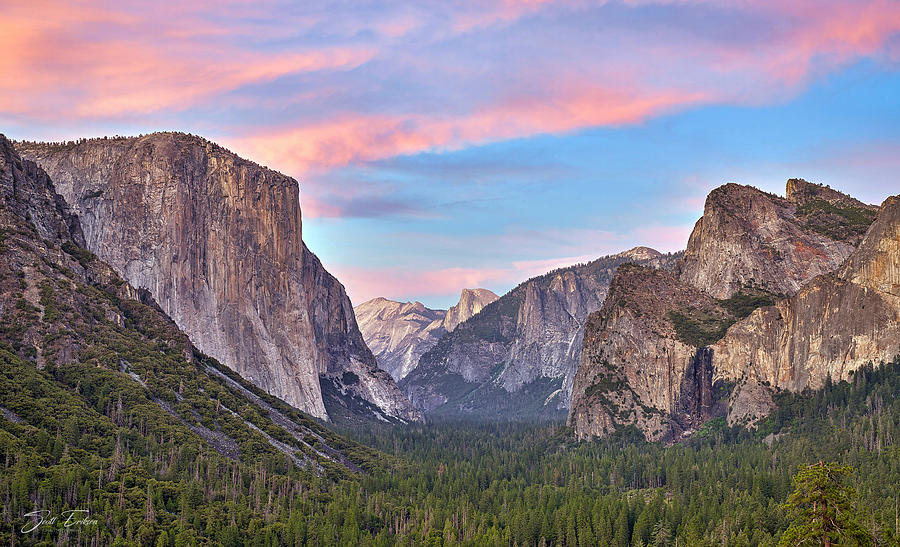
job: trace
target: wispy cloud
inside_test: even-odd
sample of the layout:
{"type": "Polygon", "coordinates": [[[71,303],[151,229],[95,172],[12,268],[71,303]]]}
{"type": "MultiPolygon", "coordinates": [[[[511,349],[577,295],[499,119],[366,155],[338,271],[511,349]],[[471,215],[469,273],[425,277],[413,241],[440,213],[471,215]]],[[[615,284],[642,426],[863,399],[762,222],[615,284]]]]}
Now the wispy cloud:
{"type": "MultiPolygon", "coordinates": [[[[125,8],[104,9],[86,2],[14,2],[0,6],[0,49],[7,53],[0,58],[0,71],[17,75],[0,80],[0,102],[4,113],[39,119],[63,117],[78,119],[111,118],[133,118],[168,110],[183,110],[196,105],[198,101],[247,85],[269,82],[285,75],[326,70],[348,70],[371,59],[375,52],[365,47],[351,44],[331,47],[300,47],[279,51],[254,50],[228,41],[235,36],[237,23],[211,24],[196,12],[184,12],[174,4],[160,4],[150,13],[125,8]]],[[[196,11],[204,9],[201,3],[193,6],[196,11]]]]}
{"type": "Polygon", "coordinates": [[[226,113],[212,134],[236,150],[298,177],[310,170],[547,133],[564,133],[591,127],[641,123],[651,117],[704,104],[731,103],[751,104],[779,99],[800,89],[809,79],[866,55],[896,61],[900,13],[894,1],[851,2],[845,0],[733,3],[650,1],[600,2],[501,0],[481,3],[329,2],[310,5],[271,0],[251,6],[241,2],[156,2],[151,8],[135,1],[118,4],[49,0],[40,2],[9,2],[0,7],[0,70],[11,76],[0,82],[2,113],[17,119],[150,120],[217,101],[217,114],[226,113]],[[296,102],[269,99],[287,92],[299,97],[296,102]]]}
{"type": "MultiPolygon", "coordinates": [[[[647,132],[653,139],[613,141],[612,137],[692,115],[707,128],[702,112],[722,108],[785,104],[862,60],[890,73],[900,65],[900,12],[896,0],[774,0],[723,2],[696,0],[491,0],[471,2],[377,0],[301,2],[282,0],[157,1],[15,0],[0,2],[0,122],[39,138],[56,139],[97,131],[196,128],[240,154],[300,179],[304,217],[345,229],[331,244],[346,249],[356,240],[372,242],[367,269],[359,265],[367,249],[343,250],[343,262],[330,265],[355,297],[456,294],[461,286],[485,285],[500,292],[531,275],[644,243],[664,251],[682,248],[707,190],[729,179],[773,187],[789,175],[848,174],[849,188],[874,201],[894,184],[896,118],[886,117],[880,148],[830,149],[831,156],[799,157],[797,148],[743,156],[743,148],[774,151],[787,134],[807,144],[821,131],[841,132],[807,111],[792,122],[809,128],[805,134],[774,124],[757,134],[755,120],[739,118],[743,126],[717,126],[697,145],[695,125],[647,132]],[[607,133],[571,154],[565,148],[587,134],[607,133]],[[733,141],[727,157],[717,155],[719,140],[733,141]],[[509,152],[525,138],[530,144],[552,141],[509,152]],[[688,172],[699,173],[696,180],[680,180],[688,172]],[[403,245],[405,254],[384,249],[403,245]],[[683,139],[684,147],[663,145],[683,139]],[[733,161],[749,156],[753,165],[733,161]]],[[[852,98],[832,110],[851,110],[852,98]]]]}

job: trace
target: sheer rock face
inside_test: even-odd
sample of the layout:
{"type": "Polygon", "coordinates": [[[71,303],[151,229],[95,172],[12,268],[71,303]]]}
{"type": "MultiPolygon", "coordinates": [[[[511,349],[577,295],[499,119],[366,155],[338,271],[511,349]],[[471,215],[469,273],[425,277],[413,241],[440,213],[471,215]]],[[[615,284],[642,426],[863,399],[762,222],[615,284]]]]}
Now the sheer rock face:
{"type": "MultiPolygon", "coordinates": [[[[773,306],[758,309],[747,319],[733,326],[724,338],[713,346],[716,376],[735,378],[746,377],[749,381],[768,384],[775,388],[799,391],[807,387],[820,388],[829,376],[836,381],[848,378],[850,373],[866,363],[891,359],[900,353],[900,196],[887,199],[859,247],[841,268],[836,271],[816,278],[792,297],[780,301],[773,306]]],[[[764,413],[741,408],[733,421],[754,421],[764,413]]]]}
{"type": "MultiPolygon", "coordinates": [[[[787,185],[787,198],[779,198],[749,187],[728,184],[713,191],[692,234],[683,261],[676,266],[674,276],[620,268],[612,287],[644,296],[621,298],[611,292],[602,310],[588,321],[569,419],[579,437],[604,436],[617,426],[634,424],[652,439],[676,439],[691,432],[710,417],[728,415],[729,423],[752,423],[773,408],[772,392],[777,388],[796,390],[823,384],[828,374],[838,379],[868,360],[892,357],[897,353],[897,312],[883,295],[874,296],[873,283],[852,284],[848,273],[866,252],[869,241],[882,220],[875,223],[859,248],[860,234],[871,225],[876,208],[826,187],[793,178],[787,185]],[[710,347],[675,331],[672,314],[692,308],[696,317],[710,319],[724,338],[710,347]],[[741,318],[725,298],[746,296],[746,287],[792,296],[757,310],[725,331],[725,327],[741,318]],[[631,307],[615,307],[615,300],[637,303],[631,307]]],[[[855,270],[892,271],[886,258],[881,266],[859,267],[855,270]]],[[[890,287],[889,279],[878,286],[890,287]]]]}
{"type": "MultiPolygon", "coordinates": [[[[211,355],[262,388],[314,416],[328,418],[319,382],[342,368],[376,370],[374,360],[358,332],[349,301],[339,283],[324,270],[302,243],[298,185],[293,179],[251,163],[202,138],[176,133],[160,133],[138,138],[88,140],[75,145],[21,144],[20,153],[34,160],[50,174],[58,190],[81,220],[87,248],[105,260],[133,286],[146,288],[163,309],[203,352],[211,355]]],[[[384,378],[361,371],[361,382],[377,393],[394,391],[392,418],[405,418],[417,415],[393,385],[383,386],[384,378]]]]}
{"type": "Polygon", "coordinates": [[[446,332],[451,332],[461,323],[472,317],[482,310],[485,306],[498,299],[498,296],[490,290],[480,289],[463,289],[458,303],[450,308],[446,313],[443,320],[442,325],[446,332]]]}
{"type": "Polygon", "coordinates": [[[418,302],[401,303],[381,298],[370,300],[356,307],[355,311],[364,339],[375,355],[379,366],[398,381],[408,375],[417,365],[422,354],[435,345],[440,337],[479,312],[483,307],[499,297],[487,289],[463,289],[458,303],[448,310],[433,310],[418,302]]]}
{"type": "Polygon", "coordinates": [[[828,218],[828,213],[815,205],[823,203],[853,205],[871,213],[874,209],[834,190],[793,178],[787,185],[787,198],[781,198],[752,187],[728,184],[713,190],[707,198],[703,216],[698,221],[689,239],[683,260],[676,269],[679,278],[717,298],[730,298],[744,286],[755,285],[777,294],[792,295],[813,277],[836,269],[850,254],[858,242],[856,233],[826,229],[842,218],[834,214],[837,220],[828,218]]]}
{"type": "Polygon", "coordinates": [[[414,409],[389,374],[379,368],[359,329],[352,306],[343,286],[336,278],[326,271],[317,257],[303,244],[303,272],[302,276],[306,306],[312,323],[318,358],[325,360],[317,365],[322,383],[330,388],[323,403],[330,414],[338,410],[337,406],[359,409],[358,413],[371,413],[383,420],[421,421],[422,414],[414,409]]]}
{"type": "Polygon", "coordinates": [[[574,381],[572,401],[568,421],[579,438],[605,436],[621,425],[636,425],[651,440],[672,437],[696,428],[716,412],[718,401],[713,392],[713,372],[708,353],[678,339],[670,313],[691,309],[717,318],[728,318],[728,312],[714,299],[700,290],[681,282],[670,272],[630,265],[619,266],[602,308],[590,316],[585,327],[584,348],[574,381]]]}
{"type": "Polygon", "coordinates": [[[422,356],[417,367],[401,383],[401,387],[418,408],[428,411],[457,415],[477,415],[488,417],[530,414],[553,415],[568,407],[575,370],[581,354],[583,327],[589,313],[601,307],[615,269],[621,264],[635,261],[656,267],[671,267],[678,255],[663,255],[646,247],[602,258],[587,264],[560,269],[527,281],[487,306],[479,313],[440,339],[436,345],[422,356]]]}

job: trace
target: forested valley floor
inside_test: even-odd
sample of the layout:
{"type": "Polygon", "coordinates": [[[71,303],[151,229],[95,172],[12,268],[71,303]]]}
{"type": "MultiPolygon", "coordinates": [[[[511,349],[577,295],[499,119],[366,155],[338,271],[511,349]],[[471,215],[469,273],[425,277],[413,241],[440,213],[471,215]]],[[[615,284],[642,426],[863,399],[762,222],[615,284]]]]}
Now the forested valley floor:
{"type": "Polygon", "coordinates": [[[179,433],[160,424],[113,422],[86,427],[93,411],[87,393],[95,392],[112,375],[77,375],[73,370],[39,371],[3,350],[4,373],[0,378],[5,404],[26,415],[29,405],[14,403],[56,394],[54,413],[71,412],[74,418],[55,422],[54,431],[41,426],[40,408],[32,408],[33,416],[0,415],[0,499],[3,505],[0,540],[6,544],[257,545],[736,545],[775,545],[790,522],[782,506],[793,489],[791,480],[800,465],[826,460],[853,467],[846,483],[855,489],[854,516],[875,545],[897,545],[900,492],[900,361],[859,371],[851,382],[830,383],[816,392],[780,395],[779,409],[754,431],[728,427],[723,420],[714,420],[690,440],[671,446],[643,442],[636,431],[623,431],[605,441],[577,442],[562,424],[487,424],[442,422],[413,427],[356,427],[338,431],[362,444],[348,442],[344,450],[362,464],[364,472],[299,469],[274,454],[243,454],[240,463],[175,441],[179,433]],[[68,509],[86,509],[97,523],[64,528],[62,521],[22,534],[30,521],[22,516],[38,508],[57,516],[68,509]]]}

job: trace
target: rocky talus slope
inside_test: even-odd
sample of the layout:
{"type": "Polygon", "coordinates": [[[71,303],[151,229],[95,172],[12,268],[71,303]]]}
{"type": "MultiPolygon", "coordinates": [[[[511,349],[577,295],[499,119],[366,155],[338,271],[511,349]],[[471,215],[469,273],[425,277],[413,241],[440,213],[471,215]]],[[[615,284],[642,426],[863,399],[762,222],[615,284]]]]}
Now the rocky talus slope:
{"type": "Polygon", "coordinates": [[[524,282],[442,337],[437,344],[422,356],[417,367],[399,383],[417,408],[433,413],[491,418],[521,416],[556,416],[567,408],[576,366],[581,354],[583,326],[588,314],[601,307],[616,267],[627,262],[635,262],[658,268],[671,268],[678,255],[663,255],[649,248],[639,248],[602,258],[589,263],[560,269],[524,282]]]}
{"type": "MultiPolygon", "coordinates": [[[[129,285],[111,267],[85,248],[80,222],[57,193],[49,176],[32,161],[21,159],[5,136],[0,135],[0,378],[0,411],[23,435],[16,441],[27,447],[37,432],[59,430],[63,422],[84,438],[93,438],[89,453],[79,447],[74,457],[109,458],[114,445],[118,454],[125,442],[129,467],[141,447],[169,446],[166,450],[189,450],[200,457],[253,463],[279,458],[321,474],[326,466],[337,464],[349,471],[361,469],[335,446],[364,453],[366,449],[340,438],[296,410],[262,392],[198,350],[156,304],[148,292],[129,285]]],[[[112,458],[99,479],[102,486],[116,479],[126,461],[112,458]]],[[[5,430],[7,440],[17,438],[5,430]]]]}
{"type": "Polygon", "coordinates": [[[328,418],[327,403],[347,406],[349,398],[386,419],[411,420],[420,417],[389,377],[378,369],[357,328],[352,308],[341,285],[303,245],[297,181],[241,158],[203,138],[177,133],[159,133],[137,138],[96,139],[67,144],[18,143],[19,151],[45,169],[81,223],[87,248],[107,262],[134,287],[146,288],[161,307],[204,353],[213,356],[261,388],[313,416],[328,418]],[[322,398],[323,385],[335,396],[322,398]]]}
{"type": "MultiPolygon", "coordinates": [[[[857,252],[857,246],[879,210],[832,189],[791,178],[784,199],[750,187],[729,184],[713,190],[689,240],[684,257],[674,268],[674,275],[663,280],[632,268],[620,269],[612,286],[628,288],[629,294],[656,293],[652,298],[615,298],[633,305],[617,308],[610,297],[600,311],[588,321],[569,419],[579,437],[603,436],[619,425],[637,425],[650,439],[676,439],[695,430],[703,421],[730,411],[730,421],[752,421],[772,409],[767,384],[773,383],[772,375],[749,373],[754,368],[774,366],[750,354],[766,344],[794,344],[775,331],[775,324],[787,318],[773,315],[773,303],[783,306],[819,284],[827,294],[833,291],[824,280],[857,252]],[[735,335],[746,330],[769,339],[750,342],[747,334],[735,335]],[[695,301],[685,300],[685,295],[694,295],[695,301]]],[[[811,354],[819,349],[815,342],[805,356],[792,352],[780,362],[801,380],[781,387],[796,389],[823,382],[827,371],[819,366],[812,375],[803,373],[811,354]]],[[[861,303],[841,302],[850,313],[861,313],[861,303]]],[[[832,324],[829,336],[848,331],[847,324],[832,324]]],[[[815,335],[797,332],[787,336],[815,341],[815,335]]],[[[889,325],[885,316],[868,324],[889,325]]]]}
{"type": "Polygon", "coordinates": [[[375,298],[354,308],[361,332],[367,344],[375,355],[378,365],[398,381],[408,375],[418,364],[419,358],[438,341],[440,337],[480,311],[483,307],[499,297],[487,289],[463,289],[458,303],[448,310],[433,310],[418,302],[401,303],[383,298],[375,298]]]}

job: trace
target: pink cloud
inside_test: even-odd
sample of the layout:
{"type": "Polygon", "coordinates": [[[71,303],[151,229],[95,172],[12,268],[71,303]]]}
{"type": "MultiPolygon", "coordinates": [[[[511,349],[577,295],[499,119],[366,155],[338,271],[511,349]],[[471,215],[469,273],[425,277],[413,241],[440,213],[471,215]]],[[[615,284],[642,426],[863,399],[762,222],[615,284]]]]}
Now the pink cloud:
{"type": "MultiPolygon", "coordinates": [[[[728,45],[686,40],[676,48],[664,41],[639,44],[637,59],[597,58],[598,67],[586,67],[575,77],[563,62],[549,73],[535,69],[533,74],[516,74],[521,84],[515,93],[500,94],[492,103],[450,115],[437,112],[376,113],[364,111],[344,112],[324,120],[293,123],[280,127],[267,127],[228,142],[236,149],[261,158],[278,169],[301,172],[431,150],[455,149],[469,145],[547,133],[558,134],[593,127],[635,124],[656,116],[702,104],[725,103],[753,104],[775,100],[796,91],[813,77],[858,58],[878,54],[892,36],[900,32],[900,12],[894,2],[877,1],[862,6],[850,2],[744,3],[747,12],[762,14],[790,28],[777,34],[769,43],[728,45]]],[[[547,7],[540,2],[493,3],[484,21],[513,20],[547,7]]],[[[456,24],[470,27],[464,14],[457,17],[456,24]]],[[[629,2],[643,5],[659,2],[629,2]]]]}
{"type": "Polygon", "coordinates": [[[831,1],[827,2],[803,0],[791,2],[770,0],[751,4],[753,12],[768,15],[774,24],[789,25],[789,29],[770,44],[763,44],[759,47],[747,47],[723,48],[717,51],[717,58],[712,65],[725,74],[751,71],[764,77],[769,81],[760,82],[766,86],[779,85],[788,89],[802,84],[811,77],[857,58],[876,54],[884,48],[889,38],[900,31],[900,10],[894,0],[878,0],[866,2],[831,1]]]}
{"type": "MultiPolygon", "coordinates": [[[[864,3],[836,0],[783,2],[772,0],[732,3],[727,7],[768,22],[767,35],[733,43],[690,31],[647,32],[639,26],[610,30],[610,39],[589,44],[569,43],[566,36],[542,36],[542,42],[513,41],[503,50],[511,59],[483,59],[483,50],[446,60],[438,45],[464,33],[462,40],[503,33],[532,16],[587,12],[605,4],[578,1],[514,0],[420,6],[362,3],[359,13],[345,6],[306,6],[302,9],[273,0],[251,4],[239,2],[156,2],[149,8],[135,2],[104,10],[89,2],[50,0],[39,2],[10,2],[0,6],[0,71],[10,76],[0,80],[1,113],[25,120],[154,119],[161,113],[179,112],[198,105],[276,112],[298,104],[327,105],[319,112],[274,117],[279,122],[246,120],[209,123],[229,135],[211,135],[238,151],[291,174],[429,150],[453,149],[473,144],[595,127],[638,123],[663,114],[707,103],[757,103],[793,93],[811,78],[863,56],[891,55],[882,51],[900,29],[900,10],[894,0],[876,0],[864,3]],[[445,108],[438,100],[379,108],[386,96],[356,100],[360,80],[330,80],[297,90],[297,100],[270,97],[264,92],[222,98],[227,92],[293,75],[314,72],[348,72],[374,61],[387,73],[412,73],[412,84],[453,88],[455,80],[486,83],[471,94],[480,98],[445,108]],[[329,36],[299,48],[291,40],[305,34],[329,36]],[[268,40],[295,45],[267,50],[259,46],[268,40]],[[402,41],[415,34],[412,44],[402,41]]],[[[620,2],[635,9],[672,3],[687,11],[704,2],[628,0],[620,2]]],[[[367,76],[361,84],[375,86],[367,76]]]]}
{"type": "Polygon", "coordinates": [[[550,99],[521,96],[459,117],[440,117],[418,114],[405,116],[373,114],[347,115],[311,124],[283,128],[246,137],[224,139],[231,148],[286,172],[301,172],[437,149],[454,149],[470,144],[547,133],[560,133],[586,127],[635,123],[670,109],[703,102],[707,97],[703,92],[685,93],[649,92],[642,95],[640,90],[576,84],[550,99]]]}
{"type": "Polygon", "coordinates": [[[681,226],[675,225],[673,226],[655,226],[643,227],[635,229],[633,233],[633,238],[638,241],[644,241],[643,245],[653,248],[661,252],[671,252],[682,250],[686,247],[687,242],[694,225],[681,226]]]}
{"type": "Polygon", "coordinates": [[[216,43],[196,39],[213,36],[228,37],[236,31],[232,28],[217,27],[199,20],[195,29],[189,23],[196,20],[165,4],[151,16],[96,8],[75,3],[37,2],[13,4],[0,8],[0,50],[6,52],[0,59],[0,72],[16,76],[0,79],[0,102],[3,112],[22,114],[39,119],[112,117],[141,115],[168,109],[181,110],[194,105],[202,99],[249,84],[269,81],[284,75],[330,69],[352,68],[372,58],[374,52],[362,47],[335,47],[277,53],[255,52],[229,45],[226,40],[216,43]]]}

